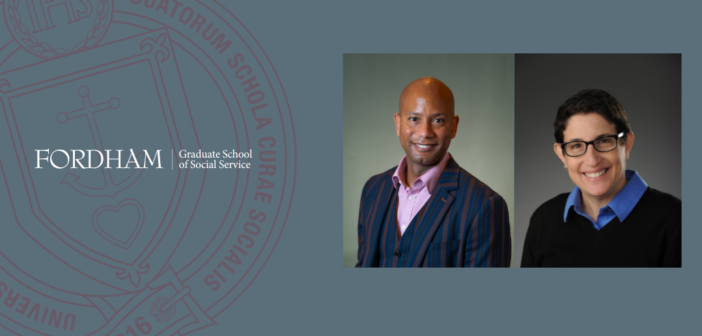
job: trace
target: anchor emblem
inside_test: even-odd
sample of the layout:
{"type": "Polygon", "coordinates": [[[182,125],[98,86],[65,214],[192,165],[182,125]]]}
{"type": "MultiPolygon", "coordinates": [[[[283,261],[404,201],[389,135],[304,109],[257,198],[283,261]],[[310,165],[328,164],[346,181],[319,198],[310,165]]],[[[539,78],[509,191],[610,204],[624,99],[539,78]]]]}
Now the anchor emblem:
{"type": "MultiPolygon", "coordinates": [[[[87,86],[80,86],[77,93],[81,96],[84,108],[68,112],[60,112],[57,116],[57,121],[62,124],[76,118],[87,117],[95,148],[104,153],[103,143],[98,129],[95,114],[110,109],[117,109],[120,104],[120,100],[114,97],[103,103],[92,105],[89,96],[90,91],[87,86]]],[[[99,188],[92,187],[84,185],[79,182],[80,177],[71,173],[67,173],[62,180],[60,184],[66,183],[75,190],[88,196],[97,197],[101,197],[105,196],[114,197],[120,192],[128,188],[138,180],[143,170],[133,170],[129,176],[119,183],[115,183],[112,177],[111,170],[107,170],[107,175],[105,169],[101,169],[104,182],[104,186],[99,188]]],[[[139,152],[137,159],[144,156],[144,152],[139,152]]]]}

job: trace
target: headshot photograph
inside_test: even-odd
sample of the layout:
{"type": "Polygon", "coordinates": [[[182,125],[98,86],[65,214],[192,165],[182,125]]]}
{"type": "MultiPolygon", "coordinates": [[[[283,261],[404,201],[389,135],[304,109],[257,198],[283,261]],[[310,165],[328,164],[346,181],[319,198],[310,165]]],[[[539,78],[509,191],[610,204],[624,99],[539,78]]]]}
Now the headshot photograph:
{"type": "Polygon", "coordinates": [[[505,54],[344,54],[343,64],[343,267],[509,267],[518,261],[512,259],[514,188],[514,56],[505,54]]]}
{"type": "Polygon", "coordinates": [[[681,54],[516,54],[515,59],[515,208],[514,264],[525,267],[682,267],[681,134],[681,54]]]}

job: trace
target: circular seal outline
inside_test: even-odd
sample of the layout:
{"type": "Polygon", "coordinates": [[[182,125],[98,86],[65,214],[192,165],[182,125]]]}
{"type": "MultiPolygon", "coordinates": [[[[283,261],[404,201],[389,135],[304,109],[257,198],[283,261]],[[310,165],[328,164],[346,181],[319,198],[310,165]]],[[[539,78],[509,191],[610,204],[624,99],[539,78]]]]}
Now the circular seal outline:
{"type": "MultiPolygon", "coordinates": [[[[288,154],[292,159],[292,182],[290,188],[290,199],[288,203],[284,199],[279,203],[275,218],[272,223],[272,227],[276,225],[282,205],[286,203],[287,210],[280,226],[280,231],[277,235],[276,239],[266,257],[257,271],[237,296],[232,299],[227,305],[210,317],[215,318],[225,310],[235,301],[240,297],[257,277],[265,266],[276,247],[282,234],[288,218],[294,194],[296,176],[297,160],[296,143],[294,125],[291,111],[288,99],[279,76],[268,56],[258,41],[237,17],[233,15],[230,11],[216,0],[212,1],[223,8],[224,11],[240,24],[256,45],[265,58],[264,63],[267,63],[275,76],[275,80],[271,81],[271,77],[254,50],[231,24],[215,11],[200,2],[199,3],[209,10],[229,26],[239,37],[249,50],[258,63],[269,84],[276,103],[281,122],[283,137],[285,160],[285,171],[288,167],[288,154]],[[286,121],[282,114],[287,114],[290,119],[290,120],[292,147],[288,148],[285,126],[286,121]],[[276,92],[279,88],[285,101],[282,109],[281,102],[276,92]],[[287,113],[283,110],[287,107],[287,113]],[[293,153],[289,153],[290,148],[293,153]]],[[[273,228],[271,228],[261,250],[252,263],[252,266],[245,272],[248,273],[257,263],[259,258],[273,231],[273,228]]],[[[219,302],[227,298],[236,285],[235,285],[216,302],[219,302]]],[[[286,183],[287,175],[287,170],[283,175],[283,195],[286,183]]],[[[246,275],[245,275],[238,281],[242,281],[246,275]]],[[[211,308],[215,306],[214,303],[211,308]]]]}
{"type": "Polygon", "coordinates": [[[5,0],[7,10],[5,19],[7,28],[23,49],[36,56],[46,59],[51,59],[64,56],[97,46],[109,29],[112,16],[114,3],[109,0],[98,0],[96,11],[97,16],[94,20],[93,26],[88,31],[84,40],[78,42],[74,47],[69,50],[62,48],[54,48],[45,42],[41,41],[22,24],[20,15],[18,11],[19,0],[5,0]],[[9,27],[12,23],[12,28],[9,27]]]}
{"type": "MultiPolygon", "coordinates": [[[[217,0],[212,0],[240,24],[256,44],[263,54],[274,73],[283,95],[290,119],[290,125],[292,133],[293,147],[293,161],[292,166],[293,170],[290,196],[290,200],[287,211],[283,220],[280,231],[268,255],[259,269],[253,277],[235,298],[218,312],[210,317],[215,318],[223,312],[243,294],[258,276],[263,269],[270,258],[278,243],[287,221],[294,196],[296,178],[297,160],[296,141],[293,118],[288,99],[279,76],[266,52],[258,41],[243,23],[230,11],[217,0]]],[[[249,49],[265,75],[268,82],[272,85],[271,81],[266,71],[258,57],[254,51],[239,33],[231,24],[215,11],[200,2],[206,8],[218,17],[224,22],[236,33],[249,49]]],[[[272,92],[278,106],[279,114],[281,114],[281,123],[284,121],[282,117],[283,112],[280,108],[280,103],[273,87],[272,92]]],[[[219,299],[212,307],[226,298],[229,294],[238,284],[238,283],[219,299]]],[[[285,168],[287,171],[287,159],[288,155],[287,142],[284,140],[285,152],[285,168]]],[[[280,209],[283,203],[282,200],[278,207],[275,220],[273,221],[274,225],[280,213],[280,209]]],[[[255,265],[260,254],[253,260],[252,267],[255,265]]],[[[264,247],[268,240],[273,230],[270,230],[264,247]]],[[[283,127],[283,139],[285,139],[285,127],[283,127]]],[[[284,186],[286,177],[284,173],[284,182],[284,186]]]]}
{"type": "MultiPolygon", "coordinates": [[[[210,0],[219,6],[237,22],[246,32],[256,44],[266,58],[267,63],[273,71],[276,77],[277,83],[283,95],[288,112],[292,134],[293,145],[292,166],[293,170],[289,204],[288,209],[281,224],[280,232],[267,256],[256,273],[239,294],[217,312],[209,317],[214,318],[223,312],[240,297],[257,277],[265,266],[278,243],[283,230],[287,221],[294,194],[297,163],[296,143],[293,119],[288,99],[279,76],[268,56],[258,41],[243,23],[230,11],[217,0],[210,0]]],[[[281,117],[281,124],[285,121],[283,118],[283,108],[280,107],[280,101],[276,93],[271,80],[261,61],[256,53],[237,30],[223,17],[216,11],[206,5],[202,1],[197,1],[201,6],[211,12],[229,27],[240,39],[244,43],[258,63],[270,86],[276,102],[278,112],[281,117]]],[[[254,267],[257,263],[260,256],[263,252],[264,248],[262,248],[250,266],[235,285],[217,301],[209,307],[204,310],[208,312],[228,297],[231,293],[254,267]]],[[[152,17],[132,12],[114,11],[118,13],[132,15],[150,21],[168,28],[184,37],[194,45],[198,45],[191,40],[177,29],[152,17]]],[[[288,144],[284,140],[285,151],[285,169],[287,170],[288,151],[288,144]]],[[[281,201],[276,212],[275,218],[273,222],[273,227],[276,224],[283,202],[281,201]]],[[[182,280],[186,281],[191,277],[196,274],[205,264],[204,262],[192,275],[182,280]]],[[[263,246],[267,245],[273,230],[271,228],[263,246]]],[[[286,139],[284,125],[282,125],[283,139],[286,139]]],[[[248,129],[244,128],[246,134],[247,142],[249,140],[248,129]]],[[[284,178],[283,183],[285,185],[287,177],[287,172],[283,174],[284,178]]],[[[218,66],[211,60],[216,68],[221,71],[218,66]]],[[[207,259],[210,260],[216,252],[207,259]]],[[[246,183],[248,186],[248,178],[246,183]]]]}
{"type": "MultiPolygon", "coordinates": [[[[259,274],[269,259],[279,240],[287,220],[294,193],[296,169],[296,144],[293,120],[288,100],[279,77],[268,56],[263,49],[260,44],[251,33],[236,16],[233,15],[229,10],[216,0],[212,0],[240,24],[257,45],[265,56],[268,63],[275,74],[280,89],[284,96],[286,105],[290,119],[291,125],[293,145],[293,175],[292,173],[293,181],[290,193],[290,203],[282,223],[281,230],[266,259],[257,272],[236,297],[224,307],[210,318],[215,318],[224,311],[243,294],[259,274]]],[[[283,110],[280,106],[280,102],[269,76],[259,58],[256,54],[253,49],[233,26],[213,9],[201,2],[198,2],[201,6],[214,14],[234,32],[246,46],[256,60],[264,74],[270,86],[276,102],[278,113],[280,116],[281,123],[284,122],[283,115],[283,110]]],[[[197,47],[197,44],[176,28],[154,18],[139,13],[122,11],[117,10],[116,13],[125,14],[143,19],[165,27],[170,29],[184,38],[197,47]]],[[[227,293],[223,294],[221,298],[204,310],[208,312],[213,308],[218,305],[241,283],[250,271],[257,263],[258,259],[263,252],[264,248],[262,248],[255,258],[251,265],[231,288],[227,293]]],[[[189,276],[181,280],[187,281],[201,270],[209,260],[211,260],[217,252],[216,250],[212,255],[189,276]]],[[[287,142],[283,142],[285,149],[285,170],[283,184],[286,184],[287,174],[288,146],[287,142]]],[[[283,203],[282,200],[278,207],[273,224],[275,226],[283,203]]],[[[271,229],[263,244],[267,245],[273,230],[271,229]]],[[[221,72],[218,65],[211,59],[208,60],[221,72]]],[[[244,127],[247,141],[250,141],[248,133],[248,129],[244,127]]],[[[282,125],[283,139],[286,138],[284,125],[282,125]]],[[[244,190],[248,189],[248,180],[247,178],[244,190]]],[[[149,29],[149,28],[133,24],[144,29],[149,29]]],[[[187,266],[176,272],[179,273],[184,270],[187,266]]],[[[239,212],[243,206],[244,202],[243,199],[239,212]]],[[[240,111],[244,112],[239,105],[240,111]]],[[[236,94],[232,92],[237,100],[236,94]]],[[[207,54],[204,50],[200,50],[204,53],[207,54]]],[[[222,243],[219,248],[223,248],[222,243]]]]}

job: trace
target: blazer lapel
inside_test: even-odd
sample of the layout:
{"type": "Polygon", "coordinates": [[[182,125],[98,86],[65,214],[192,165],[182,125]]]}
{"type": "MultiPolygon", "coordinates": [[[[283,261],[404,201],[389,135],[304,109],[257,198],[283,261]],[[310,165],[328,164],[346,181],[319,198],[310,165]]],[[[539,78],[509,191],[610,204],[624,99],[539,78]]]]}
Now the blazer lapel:
{"type": "Polygon", "coordinates": [[[392,179],[393,169],[387,174],[379,187],[378,197],[375,198],[366,222],[371,226],[368,230],[372,241],[369,242],[365,267],[378,267],[380,260],[379,245],[381,238],[381,231],[389,205],[393,195],[395,195],[392,179]]]}
{"type": "Polygon", "coordinates": [[[428,246],[441,223],[455,200],[454,194],[458,186],[458,180],[460,173],[460,168],[451,156],[437,183],[426,205],[420,211],[417,215],[415,239],[413,240],[410,254],[413,261],[411,266],[418,267],[422,265],[428,246]]]}

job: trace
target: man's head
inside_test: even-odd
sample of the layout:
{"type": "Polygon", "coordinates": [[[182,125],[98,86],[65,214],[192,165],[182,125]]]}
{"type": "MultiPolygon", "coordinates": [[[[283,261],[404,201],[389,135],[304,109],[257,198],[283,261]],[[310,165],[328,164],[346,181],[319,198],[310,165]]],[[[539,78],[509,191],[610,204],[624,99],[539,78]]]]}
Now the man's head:
{"type": "Polygon", "coordinates": [[[425,77],[413,81],[405,87],[401,94],[399,104],[399,112],[394,115],[397,135],[406,154],[408,166],[417,171],[424,171],[438,164],[448,150],[451,140],[455,137],[459,120],[458,116],[454,116],[454,98],[450,89],[442,82],[435,78],[425,77]]]}

